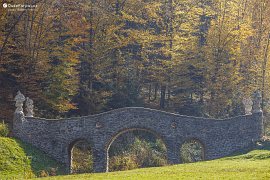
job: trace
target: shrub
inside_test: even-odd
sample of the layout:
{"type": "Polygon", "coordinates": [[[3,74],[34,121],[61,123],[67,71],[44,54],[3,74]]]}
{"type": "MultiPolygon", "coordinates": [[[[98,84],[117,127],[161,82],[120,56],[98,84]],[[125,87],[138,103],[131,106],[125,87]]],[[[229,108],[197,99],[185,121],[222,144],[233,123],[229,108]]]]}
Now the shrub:
{"type": "Polygon", "coordinates": [[[8,133],[9,135],[9,130],[7,124],[6,125],[3,121],[1,124],[0,122],[0,137],[7,137],[8,133]]]}
{"type": "Polygon", "coordinates": [[[58,168],[50,168],[49,171],[49,175],[52,176],[56,176],[57,174],[57,172],[58,168]]]}
{"type": "Polygon", "coordinates": [[[157,139],[156,142],[152,142],[148,141],[135,137],[133,144],[132,144],[127,148],[123,148],[127,150],[121,152],[117,152],[120,154],[112,154],[114,155],[109,158],[109,170],[112,171],[120,171],[129,170],[137,168],[150,167],[155,167],[167,165],[166,152],[166,148],[164,144],[161,140],[157,139]]]}
{"type": "Polygon", "coordinates": [[[130,153],[131,154],[136,157],[136,161],[140,168],[145,167],[155,167],[164,166],[167,164],[166,155],[166,147],[164,146],[163,145],[161,141],[157,140],[158,141],[154,143],[152,142],[148,142],[144,140],[136,138],[135,137],[135,141],[133,145],[131,146],[130,153]]]}
{"type": "Polygon", "coordinates": [[[48,177],[49,175],[49,173],[44,170],[41,170],[39,176],[40,177],[48,177]]]}
{"type": "Polygon", "coordinates": [[[203,149],[202,144],[195,140],[189,142],[185,142],[182,146],[180,150],[181,159],[183,163],[189,163],[193,162],[202,161],[203,159],[203,149]]]}
{"type": "Polygon", "coordinates": [[[137,163],[136,164],[136,160],[132,157],[134,156],[128,155],[121,155],[117,156],[114,156],[108,160],[110,161],[109,164],[109,170],[112,171],[122,171],[134,169],[139,167],[137,163]]]}
{"type": "Polygon", "coordinates": [[[72,150],[72,173],[76,174],[77,173],[89,173],[93,172],[93,159],[92,152],[91,148],[89,144],[83,141],[81,141],[74,145],[74,146],[72,150]]]}

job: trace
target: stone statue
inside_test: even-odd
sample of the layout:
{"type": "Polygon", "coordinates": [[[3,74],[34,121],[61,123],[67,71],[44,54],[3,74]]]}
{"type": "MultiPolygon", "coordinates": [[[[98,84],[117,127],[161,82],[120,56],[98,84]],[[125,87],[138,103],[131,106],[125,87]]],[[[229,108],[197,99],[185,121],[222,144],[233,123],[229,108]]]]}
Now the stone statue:
{"type": "Polygon", "coordinates": [[[14,105],[17,107],[15,113],[22,113],[23,115],[23,103],[25,100],[25,98],[23,94],[19,91],[18,91],[16,96],[15,97],[16,104],[14,105]]]}
{"type": "Polygon", "coordinates": [[[261,106],[262,98],[260,91],[256,91],[253,95],[253,100],[252,113],[255,113],[262,112],[261,106]]]}
{"type": "Polygon", "coordinates": [[[253,103],[251,98],[249,96],[248,98],[244,98],[242,101],[243,104],[245,109],[245,114],[251,114],[252,108],[253,103]]]}
{"type": "Polygon", "coordinates": [[[31,117],[33,117],[34,113],[33,111],[34,105],[33,104],[33,100],[28,97],[26,99],[26,109],[27,113],[26,116],[31,117]]]}

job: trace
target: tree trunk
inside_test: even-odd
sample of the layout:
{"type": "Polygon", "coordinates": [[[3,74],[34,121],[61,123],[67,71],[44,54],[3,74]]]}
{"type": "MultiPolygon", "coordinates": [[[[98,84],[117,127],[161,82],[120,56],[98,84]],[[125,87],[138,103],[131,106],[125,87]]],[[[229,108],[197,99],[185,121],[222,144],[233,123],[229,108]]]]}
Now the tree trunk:
{"type": "Polygon", "coordinates": [[[160,104],[160,108],[163,109],[165,108],[165,100],[166,90],[166,86],[162,85],[164,86],[161,86],[161,91],[160,104]]]}
{"type": "Polygon", "coordinates": [[[168,93],[167,95],[168,107],[170,107],[170,103],[171,95],[171,91],[169,87],[168,88],[167,92],[168,90],[167,94],[168,93]]]}
{"type": "Polygon", "coordinates": [[[157,82],[155,85],[154,98],[155,101],[157,98],[158,84],[157,82]]]}
{"type": "Polygon", "coordinates": [[[149,88],[148,99],[150,103],[151,100],[151,95],[152,89],[152,85],[150,83],[149,88]]]}
{"type": "Polygon", "coordinates": [[[262,75],[262,79],[263,77],[262,82],[262,110],[264,110],[265,104],[265,88],[266,72],[268,57],[268,54],[270,42],[270,31],[269,33],[269,38],[268,36],[267,44],[265,50],[263,65],[262,70],[263,70],[262,75]]]}

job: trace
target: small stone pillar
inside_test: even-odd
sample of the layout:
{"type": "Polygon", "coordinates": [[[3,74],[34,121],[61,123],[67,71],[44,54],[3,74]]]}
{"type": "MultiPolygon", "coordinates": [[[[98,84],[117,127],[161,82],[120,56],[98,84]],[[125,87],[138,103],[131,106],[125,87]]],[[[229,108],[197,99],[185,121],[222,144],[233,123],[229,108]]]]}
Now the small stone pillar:
{"type": "Polygon", "coordinates": [[[27,112],[26,116],[29,117],[33,117],[34,113],[33,111],[34,105],[33,104],[33,100],[28,97],[26,99],[26,104],[25,102],[26,106],[26,110],[27,112]]]}
{"type": "Polygon", "coordinates": [[[18,91],[16,96],[15,97],[16,105],[15,103],[16,108],[15,113],[20,113],[24,114],[23,111],[23,103],[25,100],[25,98],[23,94],[19,91],[18,91]]]}
{"type": "Polygon", "coordinates": [[[262,101],[262,97],[260,91],[256,91],[253,95],[253,102],[252,109],[252,113],[262,113],[261,103],[262,101]]]}

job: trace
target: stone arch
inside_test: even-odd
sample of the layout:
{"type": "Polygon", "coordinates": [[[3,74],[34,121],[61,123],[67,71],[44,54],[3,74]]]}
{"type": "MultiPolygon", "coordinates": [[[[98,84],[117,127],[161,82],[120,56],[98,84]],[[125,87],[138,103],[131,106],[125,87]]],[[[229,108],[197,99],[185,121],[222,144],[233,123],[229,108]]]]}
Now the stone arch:
{"type": "MultiPolygon", "coordinates": [[[[93,143],[92,143],[88,140],[84,138],[79,138],[74,140],[69,144],[68,149],[68,158],[69,168],[69,172],[72,173],[74,172],[72,168],[73,166],[73,152],[72,152],[75,146],[79,144],[80,143],[85,143],[89,148],[90,146],[90,152],[93,158],[93,147],[94,149],[93,143]]],[[[92,166],[93,164],[93,159],[92,161],[92,166]]]]}
{"type": "MultiPolygon", "coordinates": [[[[107,153],[107,159],[106,170],[108,173],[109,169],[109,150],[114,141],[120,136],[128,132],[135,131],[142,131],[147,132],[153,135],[157,138],[161,140],[164,144],[167,152],[168,150],[168,148],[166,143],[166,139],[157,132],[156,131],[149,128],[141,127],[133,127],[129,128],[126,128],[118,131],[117,133],[113,134],[108,142],[105,147],[106,155],[107,153]]],[[[167,160],[168,160],[167,154],[166,156],[167,160]]]]}
{"type": "Polygon", "coordinates": [[[158,133],[156,131],[149,128],[139,127],[133,127],[129,128],[126,128],[118,131],[118,132],[111,136],[111,138],[107,144],[106,145],[105,149],[108,150],[115,139],[117,139],[120,135],[130,131],[134,131],[136,130],[141,131],[145,131],[155,135],[155,136],[159,138],[166,144],[165,142],[166,142],[164,137],[163,137],[158,133]]]}
{"type": "MultiPolygon", "coordinates": [[[[179,152],[180,158],[182,163],[185,163],[185,160],[183,158],[183,154],[182,154],[184,149],[182,148],[193,148],[188,145],[190,144],[194,144],[195,148],[197,148],[199,148],[195,146],[200,146],[201,150],[200,154],[196,154],[196,155],[200,155],[201,156],[200,158],[202,159],[193,161],[195,162],[198,161],[202,161],[206,159],[205,157],[206,153],[206,150],[205,145],[199,138],[195,138],[191,137],[193,138],[188,138],[184,140],[182,144],[180,145],[179,152]],[[186,145],[186,147],[182,147],[184,146],[186,145]]],[[[192,153],[193,152],[192,150],[188,153],[192,153]]],[[[198,149],[197,149],[197,151],[200,150],[198,149]]],[[[198,153],[200,152],[196,152],[198,153]]]]}

